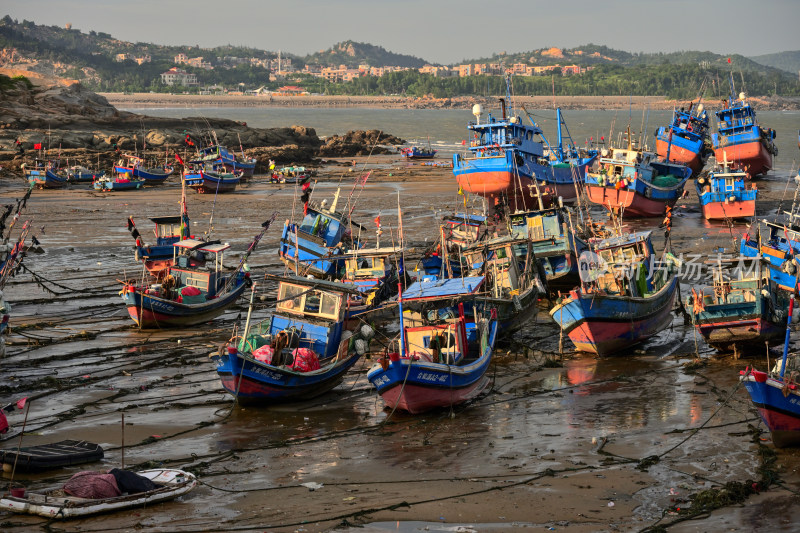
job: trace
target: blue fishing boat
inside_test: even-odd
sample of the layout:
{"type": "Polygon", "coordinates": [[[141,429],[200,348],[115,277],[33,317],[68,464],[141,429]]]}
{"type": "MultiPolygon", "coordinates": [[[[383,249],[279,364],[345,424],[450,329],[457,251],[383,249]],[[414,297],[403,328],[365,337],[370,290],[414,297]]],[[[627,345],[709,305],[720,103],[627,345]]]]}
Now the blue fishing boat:
{"type": "Polygon", "coordinates": [[[92,170],[80,165],[74,165],[65,169],[66,177],[69,182],[92,182],[105,176],[105,171],[101,170],[92,170]]]}
{"type": "Polygon", "coordinates": [[[425,148],[425,147],[412,146],[410,147],[405,147],[400,150],[403,157],[410,160],[415,159],[433,159],[438,151],[433,149],[429,147],[425,148]]]}
{"type": "Polygon", "coordinates": [[[488,228],[488,218],[483,215],[460,213],[443,216],[439,229],[439,238],[434,246],[425,252],[417,268],[423,272],[423,276],[441,279],[453,277],[460,277],[462,272],[466,267],[460,253],[463,248],[486,237],[488,228]]]}
{"type": "Polygon", "coordinates": [[[230,192],[234,191],[240,182],[241,178],[241,174],[227,173],[223,173],[211,170],[202,169],[195,173],[191,171],[184,176],[186,186],[193,189],[202,194],[214,194],[230,192]]]}
{"type": "Polygon", "coordinates": [[[246,178],[253,176],[257,162],[257,158],[250,158],[245,156],[243,152],[239,154],[232,152],[227,148],[218,144],[213,144],[198,150],[197,156],[189,162],[203,165],[207,164],[222,163],[229,173],[235,173],[240,172],[242,176],[246,178]]]}
{"type": "MultiPolygon", "coordinates": [[[[569,291],[580,284],[579,258],[582,253],[588,250],[588,245],[574,233],[569,213],[565,208],[551,208],[544,210],[512,213],[508,218],[509,232],[515,238],[528,240],[535,258],[545,273],[547,289],[552,293],[569,291]]],[[[524,252],[526,247],[520,246],[517,251],[524,252]]]]}
{"type": "Polygon", "coordinates": [[[143,180],[150,185],[162,183],[171,175],[174,170],[172,166],[167,164],[161,165],[149,165],[141,158],[135,155],[125,154],[114,167],[115,172],[119,174],[129,174],[136,178],[143,180]]]}
{"type": "Polygon", "coordinates": [[[790,212],[785,212],[785,217],[782,223],[763,220],[759,223],[755,222],[756,226],[754,235],[750,230],[741,237],[739,253],[743,256],[753,258],[761,256],[769,263],[769,276],[777,285],[779,289],[791,292],[795,291],[798,285],[798,274],[800,270],[800,265],[795,257],[800,253],[800,220],[797,213],[797,204],[793,204],[790,212]]]}
{"type": "Polygon", "coordinates": [[[299,275],[312,275],[318,278],[336,279],[343,264],[343,252],[358,247],[358,238],[352,235],[351,226],[357,234],[367,229],[350,219],[349,213],[336,211],[339,195],[338,188],[331,206],[327,209],[327,199],[320,204],[308,201],[301,224],[286,222],[280,239],[279,255],[286,266],[299,275]]]}
{"type": "Polygon", "coordinates": [[[585,179],[587,194],[590,201],[622,216],[637,217],[648,217],[665,216],[667,206],[672,207],[684,192],[684,187],[692,172],[690,168],[681,164],[660,161],[655,153],[633,148],[630,126],[627,128],[627,148],[612,148],[607,152],[587,171],[585,179]]]}
{"type": "Polygon", "coordinates": [[[230,274],[225,272],[222,265],[222,254],[231,247],[218,241],[210,242],[189,239],[173,244],[176,251],[174,263],[163,276],[142,283],[126,282],[121,295],[131,317],[140,328],[163,328],[192,326],[212,320],[234,304],[244,291],[249,280],[249,273],[240,268],[230,274]],[[193,253],[201,253],[213,257],[213,268],[209,269],[190,265],[189,256],[193,253]]]}
{"type": "Polygon", "coordinates": [[[94,181],[93,186],[94,189],[100,191],[115,191],[138,190],[144,186],[146,180],[129,178],[130,175],[118,175],[112,178],[110,177],[103,176],[94,181]]]}
{"type": "Polygon", "coordinates": [[[709,118],[702,104],[698,103],[695,109],[694,102],[690,102],[687,111],[682,107],[673,111],[673,118],[670,125],[659,127],[655,133],[657,155],[664,160],[676,162],[691,167],[693,175],[699,175],[712,151],[709,135],[709,118]]]}
{"type": "Polygon", "coordinates": [[[487,374],[499,328],[494,312],[475,315],[472,306],[484,284],[484,276],[474,276],[455,279],[417,282],[410,286],[399,299],[401,332],[398,352],[387,354],[369,370],[367,377],[383,400],[386,408],[403,410],[415,414],[438,408],[450,407],[464,403],[476,397],[488,384],[487,374]],[[468,315],[464,308],[471,308],[472,316],[468,315]]]}
{"type": "Polygon", "coordinates": [[[693,324],[707,344],[720,351],[733,351],[738,356],[744,348],[762,349],[765,342],[774,345],[782,341],[790,296],[784,291],[776,291],[775,282],[761,276],[761,257],[744,261],[740,258],[724,261],[719,260],[713,272],[713,285],[696,291],[692,288],[692,294],[687,299],[688,307],[692,309],[693,324]]]}
{"type": "Polygon", "coordinates": [[[511,210],[520,210],[545,207],[553,204],[560,196],[566,203],[577,199],[579,183],[583,180],[587,168],[595,159],[596,153],[580,152],[573,144],[563,145],[564,139],[572,139],[567,135],[562,135],[563,118],[557,109],[559,143],[556,147],[551,147],[544,136],[541,128],[533,121],[528,125],[523,124],[521,117],[513,113],[507,114],[505,99],[500,99],[501,112],[499,119],[489,113],[486,121],[482,119],[483,108],[477,103],[472,109],[477,121],[468,123],[470,136],[467,154],[455,154],[453,158],[453,171],[459,186],[460,190],[486,198],[490,206],[508,205],[511,210]]]}
{"type": "Polygon", "coordinates": [[[732,170],[726,167],[722,167],[709,172],[706,177],[699,177],[695,182],[697,192],[704,218],[708,220],[723,220],[739,218],[747,218],[755,216],[756,204],[758,190],[754,183],[747,186],[747,174],[741,170],[732,170]]]}
{"type": "Polygon", "coordinates": [[[340,383],[344,375],[368,349],[370,337],[374,334],[369,327],[359,328],[355,335],[348,328],[347,317],[348,295],[357,295],[358,290],[349,284],[291,276],[279,277],[267,276],[278,281],[277,302],[275,310],[269,318],[256,325],[250,326],[251,316],[250,311],[243,331],[211,358],[216,364],[223,388],[243,403],[290,401],[306,400],[327,392],[340,383]]]}
{"type": "Polygon", "coordinates": [[[40,189],[51,189],[64,188],[68,183],[66,174],[60,168],[60,162],[57,160],[45,160],[37,159],[31,167],[25,167],[24,172],[28,180],[30,185],[40,189]]]}
{"type": "Polygon", "coordinates": [[[762,419],[770,430],[774,445],[779,448],[800,445],[800,390],[796,381],[800,371],[800,356],[793,354],[789,355],[792,316],[794,309],[794,297],[789,300],[788,316],[786,322],[783,356],[770,372],[761,372],[749,367],[740,373],[740,378],[747,390],[762,419]]]}
{"type": "Polygon", "coordinates": [[[550,311],[550,315],[569,337],[578,350],[597,354],[602,356],[622,351],[651,337],[669,326],[672,322],[671,314],[677,292],[678,280],[674,266],[677,261],[669,254],[665,254],[662,267],[649,271],[655,259],[649,232],[639,232],[590,243],[593,251],[581,255],[582,281],[581,286],[572,290],[550,311]]]}
{"type": "Polygon", "coordinates": [[[757,120],[755,111],[749,103],[743,91],[736,99],[732,75],[730,79],[731,91],[730,99],[723,101],[723,109],[715,113],[718,119],[718,132],[712,135],[712,144],[717,162],[726,161],[736,168],[743,170],[751,177],[764,174],[772,168],[773,156],[777,156],[778,150],[774,142],[776,135],[774,130],[761,127],[757,120]]]}

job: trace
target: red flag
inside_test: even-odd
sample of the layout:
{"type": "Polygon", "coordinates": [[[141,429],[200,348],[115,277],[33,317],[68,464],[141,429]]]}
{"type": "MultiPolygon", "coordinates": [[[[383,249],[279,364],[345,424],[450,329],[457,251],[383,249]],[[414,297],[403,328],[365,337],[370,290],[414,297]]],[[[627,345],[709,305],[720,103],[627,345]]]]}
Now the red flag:
{"type": "Polygon", "coordinates": [[[462,145],[466,145],[466,140],[462,140],[462,145]]]}
{"type": "Polygon", "coordinates": [[[17,409],[23,410],[27,400],[27,397],[25,397],[16,402],[17,409]]]}
{"type": "Polygon", "coordinates": [[[380,227],[381,224],[380,219],[380,215],[378,215],[374,220],[376,226],[380,227]]]}
{"type": "Polygon", "coordinates": [[[176,153],[174,154],[176,159],[181,165],[185,165],[184,162],[180,156],[176,153]]]}
{"type": "Polygon", "coordinates": [[[40,143],[35,143],[34,145],[34,149],[37,150],[41,150],[42,148],[42,144],[40,143]]]}
{"type": "Polygon", "coordinates": [[[729,58],[731,57],[727,58],[727,61],[730,65],[731,61],[731,58],[729,58]]]}
{"type": "Polygon", "coordinates": [[[1,408],[0,410],[0,434],[3,434],[7,432],[9,428],[9,423],[8,425],[7,419],[3,410],[1,408]]]}

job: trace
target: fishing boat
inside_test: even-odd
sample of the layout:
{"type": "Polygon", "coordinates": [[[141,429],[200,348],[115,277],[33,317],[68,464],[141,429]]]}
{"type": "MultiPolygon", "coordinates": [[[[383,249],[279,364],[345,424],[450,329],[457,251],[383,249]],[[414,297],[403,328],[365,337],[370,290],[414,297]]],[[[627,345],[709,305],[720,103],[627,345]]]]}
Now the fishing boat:
{"type": "Polygon", "coordinates": [[[467,154],[455,154],[453,158],[453,171],[461,191],[485,197],[490,206],[507,205],[513,210],[549,207],[559,196],[566,202],[574,201],[588,166],[594,161],[596,154],[579,152],[573,145],[564,149],[562,130],[563,118],[557,109],[559,145],[551,148],[539,126],[531,120],[530,126],[523,124],[521,117],[513,113],[507,115],[506,100],[500,98],[500,118],[495,118],[490,112],[486,120],[482,119],[483,110],[479,103],[474,106],[472,111],[477,120],[468,124],[470,137],[467,154]]]}
{"type": "Polygon", "coordinates": [[[418,159],[433,159],[438,151],[429,147],[431,146],[425,147],[412,146],[408,147],[401,148],[400,152],[404,158],[411,160],[418,159]]]}
{"type": "Polygon", "coordinates": [[[124,154],[114,167],[115,172],[119,174],[127,174],[144,181],[150,185],[162,183],[167,179],[174,169],[171,165],[166,164],[160,165],[149,165],[140,157],[129,154],[124,154]]]}
{"type": "Polygon", "coordinates": [[[400,322],[401,335],[398,352],[387,354],[369,370],[367,377],[383,400],[386,408],[403,410],[413,414],[421,413],[432,409],[456,406],[475,398],[488,384],[486,373],[492,358],[498,327],[495,313],[476,311],[472,304],[477,299],[485,280],[482,275],[454,279],[422,281],[410,285],[399,300],[401,317],[400,322]]]}
{"type": "Polygon", "coordinates": [[[204,169],[200,169],[197,173],[191,172],[184,176],[186,186],[193,189],[202,194],[214,194],[230,192],[234,191],[240,182],[241,178],[241,174],[225,173],[204,169]]]}
{"type": "Polygon", "coordinates": [[[773,156],[777,156],[778,150],[774,142],[776,135],[774,130],[760,126],[756,117],[755,111],[748,101],[745,93],[741,92],[737,99],[735,95],[732,76],[730,99],[723,102],[723,109],[715,113],[718,119],[718,132],[712,135],[712,144],[717,161],[727,161],[736,168],[743,170],[751,177],[761,175],[772,169],[773,161],[773,156]]]}
{"type": "MultiPolygon", "coordinates": [[[[579,259],[580,255],[589,248],[586,242],[576,236],[569,213],[566,208],[556,207],[543,210],[512,213],[508,218],[508,229],[511,236],[518,239],[525,239],[530,242],[533,254],[545,273],[547,289],[550,293],[567,292],[580,284],[579,259]]],[[[519,246],[517,251],[524,252],[526,247],[519,246]]]]}
{"type": "Polygon", "coordinates": [[[242,177],[247,178],[253,176],[257,162],[257,158],[250,158],[245,156],[243,152],[239,154],[232,152],[227,148],[218,144],[212,144],[199,150],[196,156],[189,162],[203,165],[210,163],[222,163],[229,173],[234,173],[241,172],[242,177]]]}
{"type": "Polygon", "coordinates": [[[250,325],[255,288],[251,296],[251,305],[243,332],[211,357],[216,364],[223,388],[240,402],[249,403],[307,400],[327,392],[340,383],[344,375],[368,349],[368,342],[374,332],[360,328],[355,336],[348,328],[348,296],[357,296],[360,292],[352,285],[323,280],[293,276],[278,277],[266,276],[278,283],[276,309],[269,318],[256,325],[250,325]]]}
{"type": "MultiPolygon", "coordinates": [[[[150,245],[146,244],[136,226],[132,216],[128,220],[127,225],[128,229],[135,241],[135,248],[134,257],[137,262],[142,262],[146,270],[157,277],[162,277],[174,263],[176,257],[174,245],[180,241],[192,239],[190,224],[186,203],[185,189],[182,188],[180,207],[181,215],[154,217],[149,219],[155,225],[154,232],[156,239],[155,243],[150,245]]],[[[202,266],[205,262],[205,255],[197,251],[192,253],[184,254],[188,265],[193,268],[202,266]]]]}
{"type": "Polygon", "coordinates": [[[93,170],[81,165],[74,165],[65,169],[67,180],[70,182],[92,182],[105,176],[105,171],[101,170],[93,170]]]}
{"type": "Polygon", "coordinates": [[[463,253],[469,269],[466,275],[472,277],[481,276],[485,278],[481,301],[476,304],[481,309],[494,309],[500,333],[507,335],[518,329],[526,322],[535,316],[538,297],[547,293],[531,243],[527,238],[516,238],[512,236],[505,236],[478,243],[464,249],[463,253]]]}
{"type": "Polygon", "coordinates": [[[98,461],[104,457],[104,450],[100,445],[85,441],[65,440],[53,443],[10,450],[0,450],[0,461],[4,472],[35,472],[98,461]]]}
{"type": "Polygon", "coordinates": [[[692,292],[687,301],[692,311],[693,323],[707,344],[721,352],[732,351],[738,356],[746,348],[761,349],[766,342],[772,345],[779,343],[783,336],[790,296],[784,291],[776,290],[775,283],[762,275],[762,259],[758,257],[750,260],[735,259],[726,261],[718,260],[713,271],[713,285],[692,292]]]}
{"type": "Polygon", "coordinates": [[[343,263],[343,252],[358,247],[358,237],[352,235],[352,230],[358,234],[366,228],[351,220],[348,212],[336,210],[340,192],[338,188],[331,206],[327,209],[327,199],[320,204],[310,201],[306,205],[304,217],[299,225],[286,220],[280,241],[279,256],[286,266],[298,275],[312,275],[318,278],[336,279],[343,263]]]}
{"type": "Polygon", "coordinates": [[[747,218],[755,216],[755,212],[758,190],[754,183],[749,186],[746,184],[747,174],[742,170],[733,170],[724,166],[711,171],[706,177],[699,177],[695,182],[697,192],[704,218],[708,220],[724,220],[740,218],[747,218]]]}
{"type": "Polygon", "coordinates": [[[25,167],[24,172],[30,184],[40,189],[58,189],[66,187],[68,182],[66,173],[61,169],[59,160],[46,160],[36,159],[32,167],[25,167]]]}
{"type": "Polygon", "coordinates": [[[655,133],[657,155],[664,160],[679,163],[690,167],[694,176],[699,175],[712,151],[710,147],[709,128],[709,118],[701,102],[694,108],[694,102],[690,102],[687,111],[682,107],[673,111],[673,118],[670,125],[659,127],[655,133]]]}
{"type": "Polygon", "coordinates": [[[61,488],[40,492],[25,492],[21,495],[4,495],[0,500],[0,508],[15,513],[38,515],[51,519],[66,519],[147,506],[157,503],[174,499],[193,490],[197,483],[195,476],[189,472],[173,469],[155,469],[136,472],[137,475],[146,478],[156,485],[156,488],[142,492],[124,493],[118,496],[94,499],[77,497],[67,493],[61,488]]]}
{"type": "Polygon", "coordinates": [[[344,262],[344,274],[339,281],[354,286],[358,291],[358,295],[351,295],[348,304],[348,316],[352,317],[375,310],[398,294],[398,284],[400,280],[397,269],[393,261],[403,249],[397,247],[376,247],[355,249],[343,254],[344,262]]]}
{"type": "Polygon", "coordinates": [[[433,247],[426,251],[420,260],[417,268],[423,272],[423,276],[441,279],[461,276],[462,269],[467,269],[460,252],[466,247],[486,237],[488,230],[488,217],[483,215],[464,213],[458,213],[443,216],[439,229],[439,238],[433,247]]]}
{"type": "Polygon", "coordinates": [[[653,217],[665,215],[667,206],[672,207],[684,192],[684,187],[692,172],[690,168],[681,164],[660,161],[655,153],[634,148],[630,127],[627,128],[627,148],[613,148],[603,152],[602,156],[587,172],[585,177],[587,194],[590,201],[606,208],[610,211],[621,216],[638,217],[653,217]]]}
{"type": "Polygon", "coordinates": [[[118,174],[114,177],[102,176],[93,182],[93,189],[104,192],[115,191],[140,190],[147,181],[140,179],[131,178],[129,174],[118,174]]]}
{"type": "Polygon", "coordinates": [[[655,257],[649,231],[617,236],[590,243],[593,251],[584,253],[581,258],[583,272],[581,286],[572,290],[550,311],[550,315],[569,337],[578,350],[603,355],[620,352],[653,336],[672,324],[672,311],[677,291],[678,279],[673,265],[677,262],[668,254],[664,254],[663,266],[649,271],[655,257]]]}

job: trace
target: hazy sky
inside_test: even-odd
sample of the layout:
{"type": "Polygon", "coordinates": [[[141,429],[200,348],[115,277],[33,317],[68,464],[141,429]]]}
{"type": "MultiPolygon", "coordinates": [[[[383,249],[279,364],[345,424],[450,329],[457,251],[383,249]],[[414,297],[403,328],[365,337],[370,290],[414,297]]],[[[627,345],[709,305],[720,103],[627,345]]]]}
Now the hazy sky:
{"type": "Polygon", "coordinates": [[[119,39],[160,44],[214,46],[232,44],[303,55],[328,48],[339,41],[351,40],[383,46],[389,51],[417,56],[431,62],[449,64],[468,58],[486,57],[498,52],[521,52],[551,46],[566,48],[592,43],[632,52],[696,50],[749,56],[800,49],[800,0],[499,0],[284,0],[280,1],[210,0],[25,0],[5,3],[4,13],[16,19],[61,26],[68,22],[81,31],[104,31],[119,39]]]}

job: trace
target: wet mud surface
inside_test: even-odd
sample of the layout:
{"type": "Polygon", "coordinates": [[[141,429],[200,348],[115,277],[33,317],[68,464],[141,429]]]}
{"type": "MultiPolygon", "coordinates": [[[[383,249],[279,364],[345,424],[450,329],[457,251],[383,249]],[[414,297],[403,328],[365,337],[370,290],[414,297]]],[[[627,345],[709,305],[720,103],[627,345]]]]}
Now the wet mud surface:
{"type": "MultiPolygon", "coordinates": [[[[0,402],[4,405],[26,396],[32,398],[22,446],[72,439],[99,442],[106,450],[104,462],[34,475],[14,475],[31,490],[61,484],[78,470],[116,468],[123,462],[129,468],[167,466],[192,470],[202,483],[191,493],[173,502],[81,520],[58,522],[0,512],[2,531],[94,531],[117,530],[174,531],[316,531],[331,530],[388,531],[443,530],[461,524],[464,530],[554,529],[560,531],[630,531],[669,525],[671,531],[792,530],[798,516],[800,452],[774,449],[737,375],[748,363],[766,368],[765,351],[739,362],[708,349],[677,314],[672,327],[624,357],[601,358],[571,352],[570,340],[564,339],[565,354],[558,355],[559,331],[543,309],[498,349],[488,390],[468,406],[415,416],[387,412],[365,377],[374,360],[362,359],[334,392],[302,404],[239,408],[222,389],[209,354],[230,337],[232,328],[247,313],[244,301],[211,323],[189,330],[139,331],[119,298],[120,279],[140,277],[125,219],[132,214],[146,240],[153,240],[148,217],[178,214],[180,187],[173,177],[165,186],[137,192],[100,195],[87,190],[35,191],[26,211],[46,252],[27,256],[24,265],[37,276],[23,271],[4,291],[13,308],[7,356],[0,361],[0,402]],[[763,465],[781,481],[764,492],[686,520],[690,496],[732,482],[751,485],[763,479],[763,465]],[[301,483],[323,484],[313,492],[301,483]]],[[[356,188],[354,217],[367,226],[380,213],[384,246],[397,238],[396,205],[399,190],[406,236],[419,250],[435,239],[435,221],[461,203],[449,170],[407,166],[383,160],[363,192],[356,188]]],[[[276,251],[282,221],[291,217],[295,188],[271,185],[258,178],[231,195],[187,195],[194,235],[206,233],[213,212],[213,236],[233,245],[226,262],[234,265],[262,223],[276,210],[279,217],[249,262],[253,276],[283,272],[276,251]]],[[[746,226],[703,223],[693,186],[673,222],[673,253],[710,255],[723,247],[729,254],[746,226]]],[[[789,172],[778,173],[760,182],[760,213],[775,212],[782,198],[789,172]]],[[[314,198],[331,198],[341,175],[343,204],[353,187],[353,174],[341,166],[315,186],[314,198]]],[[[10,432],[0,437],[1,448],[16,448],[25,412],[9,413],[10,432]]],[[[266,318],[273,295],[265,284],[254,318],[266,318]]],[[[21,180],[0,183],[3,200],[21,196],[21,180]]],[[[633,221],[631,229],[655,228],[659,221],[633,221]]],[[[685,294],[696,281],[688,275],[681,284],[685,294]]],[[[395,330],[388,327],[377,339],[385,343],[395,330]]]]}

